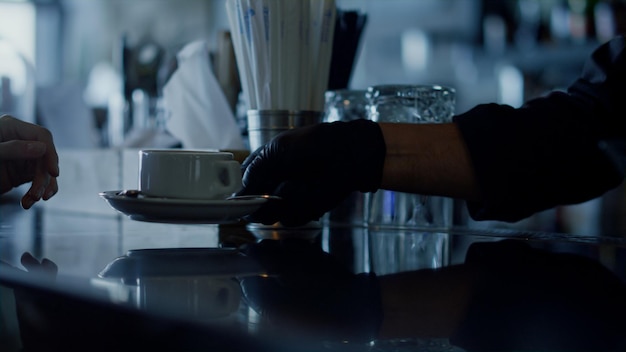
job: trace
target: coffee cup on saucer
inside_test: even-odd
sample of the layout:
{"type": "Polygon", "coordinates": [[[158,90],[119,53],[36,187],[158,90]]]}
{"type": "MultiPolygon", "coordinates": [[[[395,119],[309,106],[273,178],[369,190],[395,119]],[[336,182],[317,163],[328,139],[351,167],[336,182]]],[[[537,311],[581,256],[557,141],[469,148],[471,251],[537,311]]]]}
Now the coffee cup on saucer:
{"type": "Polygon", "coordinates": [[[224,152],[177,149],[146,149],[139,152],[139,190],[143,196],[150,197],[197,200],[222,200],[239,190],[242,186],[241,182],[242,178],[240,163],[234,159],[232,153],[224,152]]]}

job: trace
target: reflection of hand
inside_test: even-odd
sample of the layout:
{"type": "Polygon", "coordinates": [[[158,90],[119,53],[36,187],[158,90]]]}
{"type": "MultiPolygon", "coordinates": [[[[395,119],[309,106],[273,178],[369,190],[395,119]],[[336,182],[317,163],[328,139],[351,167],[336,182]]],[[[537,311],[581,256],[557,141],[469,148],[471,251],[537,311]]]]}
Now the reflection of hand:
{"type": "Polygon", "coordinates": [[[45,128],[19,120],[8,115],[0,116],[0,193],[4,193],[15,187],[28,182],[33,183],[22,199],[22,206],[26,209],[30,208],[33,204],[41,199],[47,200],[53,196],[58,190],[56,178],[59,174],[58,163],[58,156],[53,141],[51,133],[45,128]]]}
{"type": "Polygon", "coordinates": [[[40,261],[35,258],[32,254],[26,252],[22,254],[20,261],[27,273],[10,264],[0,261],[3,270],[11,270],[22,275],[26,275],[30,277],[35,276],[39,279],[43,279],[47,280],[56,278],[58,271],[57,265],[49,259],[45,258],[40,261]]]}
{"type": "Polygon", "coordinates": [[[58,272],[58,268],[56,264],[49,259],[45,258],[40,261],[33,257],[31,253],[26,252],[21,255],[21,263],[26,269],[29,273],[40,276],[46,279],[55,279],[58,272]]]}
{"type": "Polygon", "coordinates": [[[317,246],[305,241],[292,239],[283,241],[265,240],[257,244],[246,244],[241,250],[247,255],[257,260],[268,272],[268,277],[247,277],[240,280],[244,296],[251,306],[275,326],[317,333],[331,339],[365,340],[373,338],[377,333],[382,320],[380,294],[376,277],[372,274],[364,274],[356,275],[343,268],[331,255],[323,251],[317,246]]]}
{"type": "MultiPolygon", "coordinates": [[[[18,322],[20,327],[20,334],[23,346],[25,350],[54,350],[42,336],[46,336],[48,330],[52,330],[60,325],[66,327],[63,323],[65,316],[60,305],[54,302],[54,298],[36,289],[31,289],[27,286],[14,289],[18,322]],[[50,303],[51,299],[54,303],[50,303]]],[[[55,263],[45,258],[40,261],[35,258],[31,253],[26,252],[21,255],[21,263],[27,272],[26,275],[29,281],[37,284],[42,283],[46,284],[55,280],[59,269],[55,263]]]]}
{"type": "Polygon", "coordinates": [[[270,224],[278,221],[287,226],[302,225],[309,221],[318,219],[326,212],[334,207],[353,191],[372,192],[380,186],[385,154],[385,144],[380,127],[375,123],[364,119],[350,122],[340,122],[304,127],[285,132],[251,154],[243,164],[243,189],[237,194],[272,194],[282,197],[285,201],[268,203],[248,220],[270,224]]]}

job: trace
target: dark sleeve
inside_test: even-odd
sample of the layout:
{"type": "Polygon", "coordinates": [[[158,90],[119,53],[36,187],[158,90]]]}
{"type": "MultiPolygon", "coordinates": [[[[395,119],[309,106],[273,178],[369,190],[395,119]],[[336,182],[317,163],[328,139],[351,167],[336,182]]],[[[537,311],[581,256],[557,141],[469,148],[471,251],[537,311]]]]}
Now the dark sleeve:
{"type": "Polygon", "coordinates": [[[473,270],[474,276],[473,292],[465,317],[451,338],[452,343],[468,351],[620,351],[625,342],[626,322],[623,317],[626,312],[626,285],[614,274],[596,260],[572,253],[555,253],[532,247],[525,242],[514,240],[474,243],[468,250],[465,265],[473,270]]]}
{"type": "Polygon", "coordinates": [[[523,107],[515,109],[509,106],[494,104],[480,105],[453,119],[460,129],[469,151],[483,198],[481,202],[468,203],[470,214],[475,220],[518,221],[540,211],[559,205],[574,204],[592,199],[619,185],[624,178],[621,170],[603,147],[605,140],[626,140],[626,97],[623,86],[626,81],[625,37],[618,37],[596,49],[589,59],[580,78],[570,86],[566,92],[557,91],[546,96],[528,101],[523,107]]]}

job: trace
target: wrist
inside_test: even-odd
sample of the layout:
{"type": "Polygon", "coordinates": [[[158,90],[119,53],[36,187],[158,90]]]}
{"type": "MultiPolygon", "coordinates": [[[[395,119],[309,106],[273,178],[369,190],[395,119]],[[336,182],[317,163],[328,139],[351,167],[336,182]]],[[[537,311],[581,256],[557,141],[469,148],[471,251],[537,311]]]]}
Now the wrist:
{"type": "Polygon", "coordinates": [[[345,147],[350,151],[348,154],[352,159],[349,164],[353,166],[352,173],[356,182],[357,190],[363,192],[374,192],[381,187],[383,175],[383,170],[387,150],[383,133],[379,124],[369,120],[361,119],[343,123],[345,128],[338,137],[346,141],[345,147]]]}
{"type": "Polygon", "coordinates": [[[479,193],[474,174],[473,166],[462,136],[455,123],[424,124],[383,123],[380,126],[386,145],[386,152],[381,183],[381,188],[396,191],[412,193],[445,196],[466,199],[479,199],[479,193]]]}

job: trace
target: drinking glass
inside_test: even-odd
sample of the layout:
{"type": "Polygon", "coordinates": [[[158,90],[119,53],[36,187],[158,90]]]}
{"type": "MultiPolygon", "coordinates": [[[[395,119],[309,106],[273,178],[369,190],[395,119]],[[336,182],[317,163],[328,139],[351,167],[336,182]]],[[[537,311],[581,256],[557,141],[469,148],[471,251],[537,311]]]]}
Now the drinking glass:
{"type": "MultiPolygon", "coordinates": [[[[330,90],[325,93],[325,103],[324,122],[332,122],[341,121],[346,122],[361,119],[366,119],[368,116],[368,104],[369,102],[366,90],[358,90],[342,89],[340,90],[330,90]]],[[[360,192],[353,192],[333,209],[327,213],[324,219],[334,225],[362,226],[364,221],[363,215],[364,211],[363,207],[365,198],[364,194],[360,192]]]]}
{"type": "MultiPolygon", "coordinates": [[[[453,198],[380,190],[366,195],[364,216],[369,234],[371,268],[378,273],[387,273],[425,268],[433,268],[445,265],[447,260],[448,231],[452,225],[453,198]]],[[[368,88],[367,93],[369,101],[368,116],[372,121],[390,123],[444,123],[451,122],[455,109],[455,91],[451,88],[435,85],[381,85],[368,88]]]]}
{"type": "Polygon", "coordinates": [[[325,93],[325,122],[344,121],[350,121],[358,119],[364,119],[368,117],[367,112],[368,104],[369,102],[366,90],[356,90],[345,89],[341,90],[330,90],[325,93]]]}

